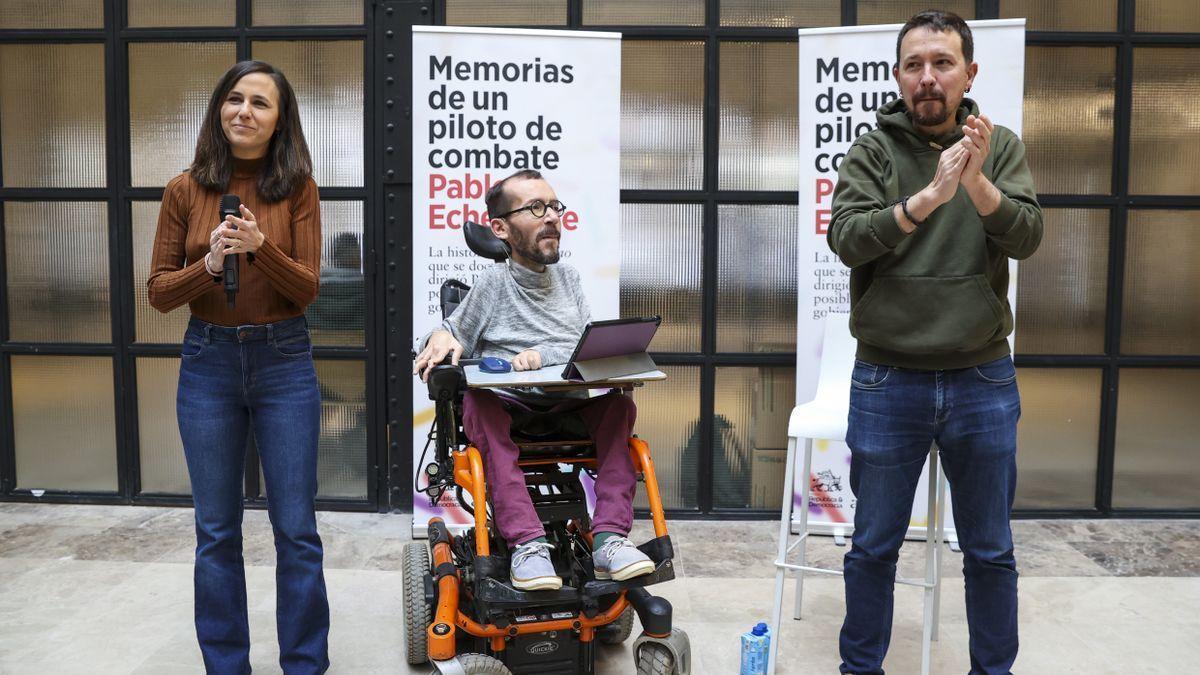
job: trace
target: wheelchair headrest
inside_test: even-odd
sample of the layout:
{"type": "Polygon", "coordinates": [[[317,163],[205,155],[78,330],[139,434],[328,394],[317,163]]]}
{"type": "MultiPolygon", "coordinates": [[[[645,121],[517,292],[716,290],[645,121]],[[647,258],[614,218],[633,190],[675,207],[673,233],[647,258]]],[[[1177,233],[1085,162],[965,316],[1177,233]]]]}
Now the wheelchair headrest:
{"type": "Polygon", "coordinates": [[[463,230],[467,245],[477,255],[499,262],[504,262],[509,256],[509,249],[505,242],[494,235],[489,227],[468,221],[464,223],[463,230]]]}

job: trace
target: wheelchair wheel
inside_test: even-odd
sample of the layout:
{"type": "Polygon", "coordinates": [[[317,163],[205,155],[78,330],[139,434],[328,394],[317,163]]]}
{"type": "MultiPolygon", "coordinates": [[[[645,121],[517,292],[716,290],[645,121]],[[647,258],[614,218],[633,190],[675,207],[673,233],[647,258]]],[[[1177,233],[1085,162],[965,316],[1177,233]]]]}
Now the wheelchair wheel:
{"type": "MultiPolygon", "coordinates": [[[[511,671],[500,661],[487,655],[475,653],[459,654],[458,659],[463,668],[463,672],[467,675],[513,675],[511,671]]],[[[439,675],[438,671],[434,670],[429,675],[439,675]]]]}
{"type": "Polygon", "coordinates": [[[411,665],[425,664],[428,660],[426,631],[431,621],[431,609],[425,600],[424,576],[430,569],[429,555],[426,545],[421,543],[411,543],[404,546],[402,575],[405,641],[407,662],[411,665]]]}
{"type": "Polygon", "coordinates": [[[675,671],[674,659],[669,649],[662,645],[653,643],[647,643],[642,646],[637,655],[637,675],[673,675],[675,671]]]}
{"type": "Polygon", "coordinates": [[[635,615],[632,607],[627,607],[617,620],[597,630],[597,638],[602,644],[613,645],[619,644],[628,639],[632,632],[635,615]]]}

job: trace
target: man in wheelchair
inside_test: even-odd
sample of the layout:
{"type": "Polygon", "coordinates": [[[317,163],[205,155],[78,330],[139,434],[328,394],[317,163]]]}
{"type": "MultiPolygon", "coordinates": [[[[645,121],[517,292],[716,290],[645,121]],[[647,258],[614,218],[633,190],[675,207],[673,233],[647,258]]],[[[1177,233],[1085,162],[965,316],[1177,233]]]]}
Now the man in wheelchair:
{"type": "MultiPolygon", "coordinates": [[[[414,373],[427,380],[431,370],[449,356],[455,365],[464,353],[469,358],[496,357],[511,361],[514,370],[530,370],[567,363],[591,316],[576,269],[559,263],[560,218],[566,209],[540,172],[525,169],[493,185],[485,197],[492,233],[510,249],[507,261],[484,270],[456,310],[424,339],[424,347],[414,361],[414,373]]],[[[586,391],[549,392],[538,389],[499,390],[470,389],[463,395],[463,430],[481,452],[494,506],[494,520],[500,535],[513,550],[510,567],[511,586],[520,590],[555,590],[563,586],[550,557],[552,547],[533,504],[518,460],[520,450],[509,434],[514,420],[533,415],[577,416],[589,434],[597,451],[596,504],[592,524],[595,578],[622,581],[655,571],[655,563],[626,537],[632,525],[632,505],[637,477],[627,448],[637,412],[632,399],[618,390],[589,399],[586,391]]]]}

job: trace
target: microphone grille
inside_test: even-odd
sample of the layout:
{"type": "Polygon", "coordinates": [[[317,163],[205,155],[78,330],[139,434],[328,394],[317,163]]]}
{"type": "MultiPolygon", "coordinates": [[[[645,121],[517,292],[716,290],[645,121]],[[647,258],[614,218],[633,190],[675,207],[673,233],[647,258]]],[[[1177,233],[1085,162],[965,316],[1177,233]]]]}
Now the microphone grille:
{"type": "Polygon", "coordinates": [[[237,195],[227,194],[221,198],[221,211],[227,211],[238,212],[241,201],[237,195]]]}

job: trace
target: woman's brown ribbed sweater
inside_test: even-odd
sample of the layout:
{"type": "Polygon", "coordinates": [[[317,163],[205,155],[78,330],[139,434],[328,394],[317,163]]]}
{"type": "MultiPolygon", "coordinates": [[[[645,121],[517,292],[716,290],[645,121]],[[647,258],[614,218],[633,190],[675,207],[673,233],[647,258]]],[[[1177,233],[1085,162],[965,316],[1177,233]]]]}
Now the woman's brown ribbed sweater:
{"type": "Polygon", "coordinates": [[[263,160],[237,160],[226,194],[236,194],[255,217],[266,239],[251,262],[240,255],[240,288],[234,309],[228,309],[221,279],[207,272],[204,259],[209,250],[209,235],[221,222],[219,211],[222,194],[203,188],[187,172],[173,179],[165,188],[159,215],[148,282],[149,303],[164,314],[188,302],[193,316],[210,323],[225,326],[270,323],[301,315],[318,293],[321,244],[319,198],[315,182],[310,177],[285,200],[270,204],[260,197],[256,188],[257,174],[262,165],[263,160]]]}

